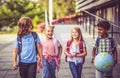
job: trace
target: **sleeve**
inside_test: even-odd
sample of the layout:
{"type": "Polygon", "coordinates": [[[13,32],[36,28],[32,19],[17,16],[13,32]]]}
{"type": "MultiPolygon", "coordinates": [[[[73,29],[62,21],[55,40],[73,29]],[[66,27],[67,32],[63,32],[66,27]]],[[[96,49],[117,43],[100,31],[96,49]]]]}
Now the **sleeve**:
{"type": "Polygon", "coordinates": [[[14,48],[18,48],[18,42],[17,37],[14,42],[14,48]]]}
{"type": "Polygon", "coordinates": [[[83,46],[85,49],[86,45],[85,42],[83,42],[83,46]]]}

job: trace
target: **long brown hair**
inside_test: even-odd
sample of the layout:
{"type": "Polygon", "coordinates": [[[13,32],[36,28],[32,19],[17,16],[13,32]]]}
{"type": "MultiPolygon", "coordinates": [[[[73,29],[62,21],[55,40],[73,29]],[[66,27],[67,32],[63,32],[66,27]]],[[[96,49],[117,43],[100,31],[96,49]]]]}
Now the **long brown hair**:
{"type": "Polygon", "coordinates": [[[81,41],[85,41],[83,39],[82,33],[79,27],[74,27],[73,29],[72,27],[71,33],[71,37],[70,42],[73,42],[72,31],[75,30],[77,31],[79,35],[78,42],[79,44],[81,41]]]}
{"type": "Polygon", "coordinates": [[[31,19],[32,18],[27,17],[23,17],[21,18],[20,18],[17,25],[18,25],[18,31],[17,35],[21,37],[29,33],[30,31],[29,30],[30,26],[32,30],[33,26],[31,19]]]}

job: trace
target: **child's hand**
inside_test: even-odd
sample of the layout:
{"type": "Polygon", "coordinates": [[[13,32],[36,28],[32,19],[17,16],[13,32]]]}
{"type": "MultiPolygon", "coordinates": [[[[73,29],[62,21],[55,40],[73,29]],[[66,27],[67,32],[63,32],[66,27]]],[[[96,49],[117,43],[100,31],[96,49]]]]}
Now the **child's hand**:
{"type": "Polygon", "coordinates": [[[43,61],[40,61],[40,66],[42,69],[43,65],[43,61]]]}
{"type": "Polygon", "coordinates": [[[18,66],[15,62],[15,64],[13,64],[13,68],[15,71],[18,67],[18,66]]]}
{"type": "Polygon", "coordinates": [[[59,57],[58,60],[59,65],[61,60],[59,57]]]}
{"type": "Polygon", "coordinates": [[[92,57],[91,63],[94,63],[94,57],[92,57]]]}
{"type": "Polygon", "coordinates": [[[38,63],[39,67],[43,68],[41,67],[43,67],[43,61],[39,59],[38,58],[38,63]]]}
{"type": "Polygon", "coordinates": [[[71,53],[71,54],[74,58],[76,55],[75,51],[74,53],[71,53]]]}
{"type": "Polygon", "coordinates": [[[68,57],[73,58],[72,54],[69,54],[68,57]]]}

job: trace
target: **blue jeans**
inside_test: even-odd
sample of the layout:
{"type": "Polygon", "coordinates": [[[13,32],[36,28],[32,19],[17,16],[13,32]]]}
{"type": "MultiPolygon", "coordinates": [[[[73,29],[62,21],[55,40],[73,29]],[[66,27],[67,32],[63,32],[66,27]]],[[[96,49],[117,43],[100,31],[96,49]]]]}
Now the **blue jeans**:
{"type": "Polygon", "coordinates": [[[74,62],[69,62],[69,67],[72,74],[73,78],[81,78],[82,69],[83,65],[82,63],[78,63],[76,66],[74,62]]]}
{"type": "Polygon", "coordinates": [[[55,60],[53,60],[50,62],[48,62],[48,61],[44,59],[43,62],[44,62],[43,71],[43,77],[41,78],[56,78],[55,72],[56,68],[56,64],[55,60]]]}
{"type": "Polygon", "coordinates": [[[19,67],[20,77],[23,78],[36,78],[36,74],[37,64],[36,62],[34,63],[19,63],[19,67]]]}

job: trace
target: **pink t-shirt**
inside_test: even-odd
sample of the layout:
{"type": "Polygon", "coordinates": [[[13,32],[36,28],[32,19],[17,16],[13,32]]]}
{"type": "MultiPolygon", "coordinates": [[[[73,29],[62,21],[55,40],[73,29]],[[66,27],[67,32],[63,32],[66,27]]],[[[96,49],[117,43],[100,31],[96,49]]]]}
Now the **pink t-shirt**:
{"type": "Polygon", "coordinates": [[[45,40],[42,45],[43,47],[43,55],[49,55],[53,56],[56,55],[55,49],[55,45],[56,46],[60,47],[60,43],[57,39],[56,44],[54,44],[53,39],[49,39],[51,40],[45,40]]]}

